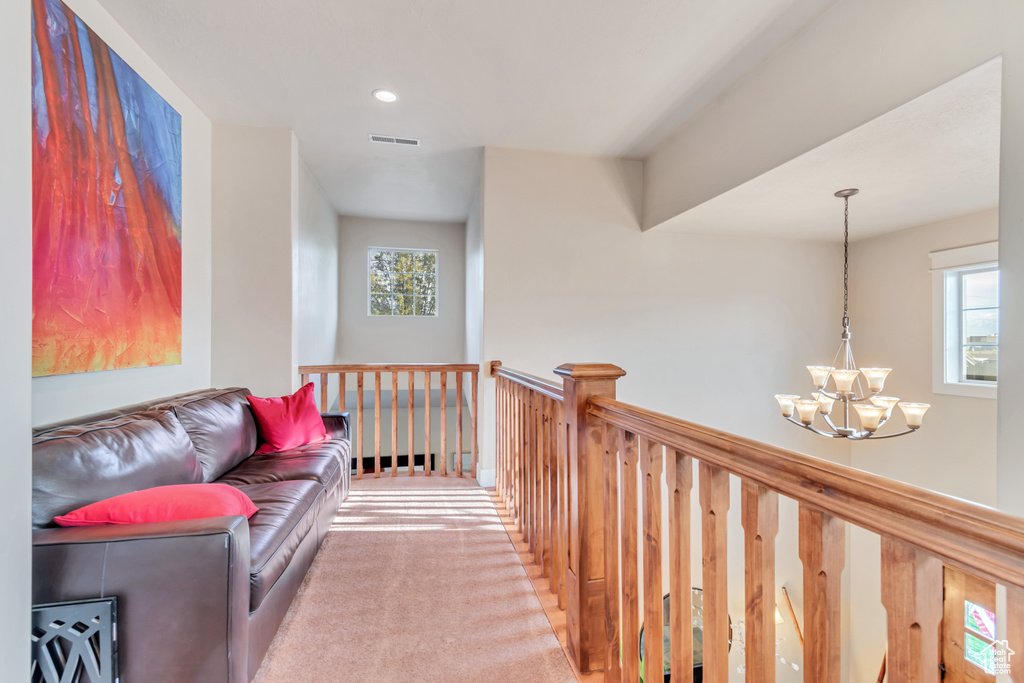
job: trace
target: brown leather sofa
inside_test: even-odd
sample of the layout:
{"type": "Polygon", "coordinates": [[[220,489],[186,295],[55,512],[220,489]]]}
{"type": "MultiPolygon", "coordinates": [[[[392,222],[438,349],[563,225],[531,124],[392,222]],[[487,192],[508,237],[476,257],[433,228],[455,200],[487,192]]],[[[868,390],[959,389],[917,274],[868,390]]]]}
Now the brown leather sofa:
{"type": "Polygon", "coordinates": [[[126,407],[34,429],[33,444],[33,603],[37,604],[117,596],[120,680],[126,683],[248,683],[253,678],[348,489],[350,480],[350,445],[347,413],[323,415],[330,440],[274,454],[253,455],[258,445],[257,429],[246,399],[247,389],[204,390],[126,407]],[[155,486],[218,481],[242,489],[261,510],[247,520],[242,516],[128,525],[58,528],[52,517],[112,496],[155,486]]]}

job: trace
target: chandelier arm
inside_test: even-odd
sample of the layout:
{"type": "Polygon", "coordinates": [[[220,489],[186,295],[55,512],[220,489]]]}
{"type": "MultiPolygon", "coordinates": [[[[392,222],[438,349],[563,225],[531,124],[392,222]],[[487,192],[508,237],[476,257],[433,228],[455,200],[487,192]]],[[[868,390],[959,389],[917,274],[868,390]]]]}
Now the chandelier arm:
{"type": "Polygon", "coordinates": [[[909,428],[903,431],[890,434],[881,435],[873,434],[869,437],[865,437],[863,438],[882,439],[891,438],[900,436],[904,435],[918,431],[917,429],[911,429],[909,428]]]}
{"type": "Polygon", "coordinates": [[[830,438],[843,438],[843,435],[836,433],[830,433],[822,431],[810,425],[806,425],[799,421],[791,417],[786,417],[787,420],[800,427],[816,433],[816,434],[830,438]]]}

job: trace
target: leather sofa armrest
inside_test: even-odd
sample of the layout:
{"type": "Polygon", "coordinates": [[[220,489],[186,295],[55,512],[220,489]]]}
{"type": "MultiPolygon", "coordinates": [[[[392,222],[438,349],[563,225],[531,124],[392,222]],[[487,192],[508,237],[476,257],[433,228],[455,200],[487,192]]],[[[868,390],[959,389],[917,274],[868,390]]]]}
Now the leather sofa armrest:
{"type": "Polygon", "coordinates": [[[247,683],[250,548],[248,523],[244,517],[234,516],[172,522],[45,529],[33,531],[33,604],[39,604],[117,596],[120,680],[152,680],[153,672],[159,672],[162,680],[212,680],[247,683]]]}
{"type": "Polygon", "coordinates": [[[337,412],[335,413],[322,413],[321,415],[329,438],[350,440],[350,416],[348,412],[337,412]]]}

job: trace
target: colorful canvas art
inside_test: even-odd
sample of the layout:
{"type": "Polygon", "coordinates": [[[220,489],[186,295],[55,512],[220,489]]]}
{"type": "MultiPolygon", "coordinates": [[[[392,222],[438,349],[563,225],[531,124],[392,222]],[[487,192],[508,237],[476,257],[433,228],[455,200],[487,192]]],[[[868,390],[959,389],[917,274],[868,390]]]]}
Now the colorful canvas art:
{"type": "Polygon", "coordinates": [[[33,0],[33,377],[133,367],[180,364],[181,360],[182,267],[181,262],[181,117],[168,103],[59,0],[33,0]]]}

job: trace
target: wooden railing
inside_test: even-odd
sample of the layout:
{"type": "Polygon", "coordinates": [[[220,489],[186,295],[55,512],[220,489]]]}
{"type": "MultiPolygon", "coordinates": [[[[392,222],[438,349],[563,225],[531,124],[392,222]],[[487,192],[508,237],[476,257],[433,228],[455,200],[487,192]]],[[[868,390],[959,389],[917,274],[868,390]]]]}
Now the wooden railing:
{"type": "MultiPolygon", "coordinates": [[[[567,527],[552,546],[557,556],[545,559],[551,567],[565,566],[568,651],[581,672],[604,670],[604,681],[639,681],[638,638],[641,594],[645,629],[643,661],[657,666],[644,680],[659,680],[663,658],[663,554],[667,552],[672,680],[692,682],[690,519],[695,460],[700,513],[703,602],[703,681],[728,682],[729,635],[726,520],[730,502],[730,477],[740,477],[745,554],[745,681],[775,681],[775,548],[780,494],[798,502],[799,557],[803,565],[804,650],[803,680],[824,683],[840,681],[840,586],[848,522],[881,536],[881,597],[888,616],[887,679],[896,683],[939,680],[944,564],[1006,587],[1006,608],[999,616],[999,638],[1008,639],[1010,651],[1024,652],[1024,520],[997,510],[615,401],[615,379],[625,373],[609,365],[564,365],[555,371],[563,377],[563,389],[494,363],[491,368],[498,379],[498,491],[520,521],[525,539],[544,538],[546,500],[534,477],[534,413],[559,416],[558,442],[542,448],[566,477],[550,493],[567,527]],[[662,531],[662,511],[667,503],[668,530],[662,531]],[[561,412],[552,412],[548,401],[561,405],[561,412]],[[643,576],[637,576],[642,552],[643,576]]],[[[1010,672],[1011,681],[1024,682],[1024,663],[1010,672]]]]}
{"type": "Polygon", "coordinates": [[[407,472],[412,477],[417,446],[415,435],[417,426],[415,393],[418,385],[416,375],[421,375],[424,400],[422,408],[423,472],[428,477],[432,472],[431,459],[434,449],[432,445],[431,396],[432,377],[436,377],[441,396],[439,408],[440,443],[438,448],[437,473],[443,476],[447,475],[448,434],[451,429],[447,404],[448,388],[454,388],[456,400],[454,422],[455,444],[455,474],[463,476],[464,389],[468,388],[463,376],[468,375],[470,435],[470,475],[476,478],[478,461],[478,386],[479,368],[476,364],[363,364],[359,365],[323,365],[298,367],[302,385],[312,380],[316,385],[321,412],[331,410],[330,399],[333,389],[338,391],[338,411],[347,412],[346,389],[350,386],[348,375],[355,375],[356,402],[353,424],[353,453],[357,463],[357,479],[364,475],[363,450],[365,375],[372,375],[374,459],[374,477],[381,477],[382,375],[390,375],[391,401],[390,438],[390,474],[397,477],[399,450],[399,409],[406,409],[406,438],[407,472]],[[404,405],[399,405],[399,386],[408,393],[404,405]],[[454,374],[454,383],[449,382],[449,374],[454,374]]]}

